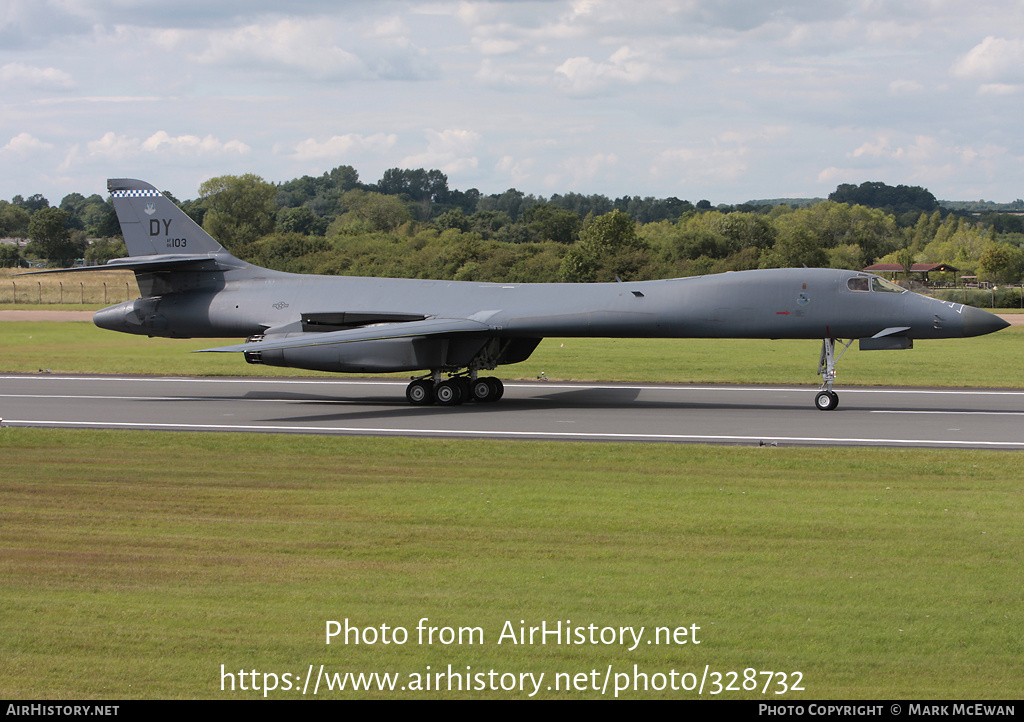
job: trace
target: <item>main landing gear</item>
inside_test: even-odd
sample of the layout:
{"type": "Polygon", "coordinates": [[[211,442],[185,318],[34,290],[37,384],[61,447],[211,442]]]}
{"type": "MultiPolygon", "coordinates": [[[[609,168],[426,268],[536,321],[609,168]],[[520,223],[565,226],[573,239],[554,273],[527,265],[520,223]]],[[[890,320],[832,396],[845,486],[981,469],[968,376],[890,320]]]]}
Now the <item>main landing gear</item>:
{"type": "Polygon", "coordinates": [[[423,405],[436,404],[446,406],[456,405],[469,401],[484,403],[497,401],[503,396],[504,386],[500,379],[493,377],[479,377],[474,370],[462,375],[455,375],[442,381],[440,371],[435,371],[430,374],[413,380],[406,388],[406,398],[412,405],[423,405]]]}
{"type": "Polygon", "coordinates": [[[823,381],[821,389],[815,397],[815,407],[822,411],[831,411],[837,409],[839,402],[838,395],[832,389],[833,383],[836,377],[835,367],[837,362],[853,342],[853,338],[848,341],[838,340],[843,347],[837,358],[835,351],[837,339],[831,338],[824,338],[819,362],[818,375],[822,376],[823,381]]]}

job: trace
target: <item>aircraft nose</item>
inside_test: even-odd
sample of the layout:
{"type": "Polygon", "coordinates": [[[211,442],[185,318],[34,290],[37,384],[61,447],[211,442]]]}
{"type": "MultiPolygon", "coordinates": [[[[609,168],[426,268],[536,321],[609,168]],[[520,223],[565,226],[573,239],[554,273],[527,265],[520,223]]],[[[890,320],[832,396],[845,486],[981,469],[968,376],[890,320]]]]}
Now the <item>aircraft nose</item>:
{"type": "Polygon", "coordinates": [[[962,323],[963,335],[967,337],[978,336],[998,331],[1010,325],[1007,321],[993,314],[974,307],[964,306],[962,314],[962,323]]]}

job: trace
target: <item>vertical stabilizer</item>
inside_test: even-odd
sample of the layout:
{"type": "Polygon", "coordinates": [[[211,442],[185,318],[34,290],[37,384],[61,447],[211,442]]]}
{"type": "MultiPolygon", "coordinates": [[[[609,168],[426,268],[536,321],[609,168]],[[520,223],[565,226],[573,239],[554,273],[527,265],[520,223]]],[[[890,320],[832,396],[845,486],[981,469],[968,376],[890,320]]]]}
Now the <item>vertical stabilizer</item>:
{"type": "Polygon", "coordinates": [[[130,257],[170,254],[190,254],[225,253],[225,249],[168,198],[151,185],[137,179],[108,179],[107,183],[130,257]]]}

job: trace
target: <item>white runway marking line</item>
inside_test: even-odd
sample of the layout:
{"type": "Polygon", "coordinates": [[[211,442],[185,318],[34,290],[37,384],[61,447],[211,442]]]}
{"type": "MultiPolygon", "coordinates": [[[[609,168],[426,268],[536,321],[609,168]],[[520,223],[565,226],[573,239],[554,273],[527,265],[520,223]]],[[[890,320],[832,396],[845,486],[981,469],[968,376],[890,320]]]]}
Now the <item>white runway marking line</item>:
{"type": "Polygon", "coordinates": [[[77,426],[103,428],[169,430],[241,431],[250,432],[295,432],[386,435],[470,436],[525,438],[580,439],[670,441],[767,442],[781,442],[799,444],[828,444],[845,443],[887,446],[923,445],[1010,448],[1024,448],[1024,441],[1009,442],[914,439],[893,439],[826,437],[791,437],[715,435],[648,434],[558,432],[454,430],[436,429],[396,429],[390,428],[256,425],[177,424],[167,423],[62,421],[3,419],[4,426],[77,426]]]}
{"type": "Polygon", "coordinates": [[[1024,411],[1007,411],[1003,412],[993,411],[977,411],[921,410],[873,410],[868,412],[873,414],[914,415],[963,415],[986,416],[1024,416],[1024,411]]]}
{"type": "Polygon", "coordinates": [[[250,398],[240,397],[227,399],[219,396],[204,397],[200,396],[127,396],[93,395],[25,394],[0,394],[0,398],[27,399],[58,399],[81,400],[182,401],[205,402],[268,402],[306,404],[355,404],[360,402],[344,399],[284,399],[250,398]]]}

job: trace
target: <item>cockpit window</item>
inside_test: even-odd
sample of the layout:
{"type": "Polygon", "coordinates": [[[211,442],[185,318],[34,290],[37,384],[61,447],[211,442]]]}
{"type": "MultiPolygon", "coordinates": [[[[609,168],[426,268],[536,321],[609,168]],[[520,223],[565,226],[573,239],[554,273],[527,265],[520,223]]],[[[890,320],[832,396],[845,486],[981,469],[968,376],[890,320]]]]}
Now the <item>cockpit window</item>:
{"type": "Polygon", "coordinates": [[[848,279],[847,285],[849,290],[860,292],[866,292],[870,291],[888,293],[902,293],[906,290],[892,282],[876,276],[857,276],[848,279]]]}
{"type": "Polygon", "coordinates": [[[872,277],[871,282],[872,290],[876,292],[895,293],[902,293],[906,290],[892,282],[891,282],[879,277],[872,277]]]}

